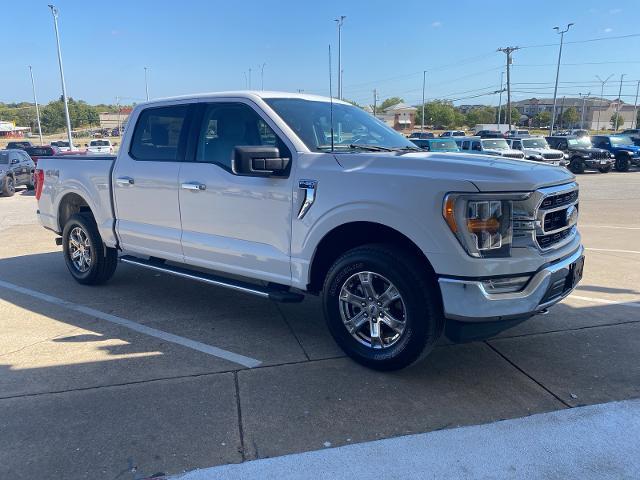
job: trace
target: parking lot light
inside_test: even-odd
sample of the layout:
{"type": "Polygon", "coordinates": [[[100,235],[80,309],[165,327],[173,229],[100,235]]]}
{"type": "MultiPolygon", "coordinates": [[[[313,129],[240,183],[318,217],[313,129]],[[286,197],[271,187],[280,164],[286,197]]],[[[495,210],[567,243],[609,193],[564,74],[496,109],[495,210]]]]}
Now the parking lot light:
{"type": "Polygon", "coordinates": [[[563,41],[564,35],[570,28],[575,23],[569,23],[564,30],[560,30],[560,27],[554,27],[554,30],[561,36],[557,66],[555,85],[554,90],[553,105],[553,109],[550,130],[550,135],[554,135],[553,134],[555,123],[556,113],[557,97],[557,93],[559,77],[559,72],[563,45],[563,41]]]}
{"type": "Polygon", "coordinates": [[[41,125],[40,118],[39,107],[37,99],[35,84],[33,73],[31,64],[27,67],[29,68],[32,86],[34,101],[36,112],[38,131],[39,135],[40,145],[43,145],[43,141],[41,125]]]}
{"type": "Polygon", "coordinates": [[[49,4],[48,6],[51,10],[53,16],[57,47],[59,65],[61,80],[63,99],[66,120],[68,140],[70,149],[70,152],[74,150],[71,125],[69,113],[68,103],[63,68],[59,35],[58,22],[58,10],[55,5],[49,4]]]}

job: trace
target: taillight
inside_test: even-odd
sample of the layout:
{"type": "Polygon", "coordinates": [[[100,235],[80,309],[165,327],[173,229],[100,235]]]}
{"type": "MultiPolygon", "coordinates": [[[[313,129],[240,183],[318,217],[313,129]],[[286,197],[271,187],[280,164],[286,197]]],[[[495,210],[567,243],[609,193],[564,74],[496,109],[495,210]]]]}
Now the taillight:
{"type": "Polygon", "coordinates": [[[44,180],[44,171],[41,169],[36,169],[34,174],[35,180],[35,196],[37,200],[39,200],[41,196],[43,188],[44,180]]]}

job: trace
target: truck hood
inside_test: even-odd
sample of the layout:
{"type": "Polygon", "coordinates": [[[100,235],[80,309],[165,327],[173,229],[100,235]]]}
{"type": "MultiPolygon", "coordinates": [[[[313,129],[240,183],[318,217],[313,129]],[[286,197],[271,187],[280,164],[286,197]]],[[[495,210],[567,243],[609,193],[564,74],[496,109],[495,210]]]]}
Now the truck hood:
{"type": "Polygon", "coordinates": [[[514,191],[530,191],[543,187],[568,183],[575,179],[574,175],[564,168],[533,161],[514,159],[480,154],[454,153],[417,152],[404,154],[374,153],[352,153],[335,155],[337,162],[344,168],[350,170],[369,170],[374,173],[399,175],[403,173],[438,179],[447,180],[465,180],[472,183],[481,191],[491,192],[514,191]]]}

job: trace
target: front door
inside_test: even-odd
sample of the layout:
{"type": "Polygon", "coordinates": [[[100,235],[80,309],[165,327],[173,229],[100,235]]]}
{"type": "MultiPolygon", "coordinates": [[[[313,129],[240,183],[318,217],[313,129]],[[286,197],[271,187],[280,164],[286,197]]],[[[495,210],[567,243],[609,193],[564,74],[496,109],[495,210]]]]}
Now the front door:
{"type": "Polygon", "coordinates": [[[179,180],[180,188],[179,194],[182,223],[182,245],[186,263],[210,269],[285,284],[291,281],[290,254],[292,196],[292,175],[282,178],[239,176],[232,173],[231,160],[235,146],[254,146],[265,145],[279,147],[281,157],[291,157],[293,148],[283,143],[284,136],[276,133],[268,117],[260,115],[253,105],[241,101],[233,102],[227,101],[201,104],[199,119],[192,130],[193,138],[197,138],[180,170],[179,180]]]}
{"type": "Polygon", "coordinates": [[[188,128],[187,121],[190,106],[182,104],[174,104],[142,110],[137,119],[133,133],[126,134],[132,136],[129,151],[120,151],[112,177],[117,223],[117,230],[121,247],[132,252],[177,261],[183,261],[180,241],[181,231],[178,191],[178,178],[188,128]]]}

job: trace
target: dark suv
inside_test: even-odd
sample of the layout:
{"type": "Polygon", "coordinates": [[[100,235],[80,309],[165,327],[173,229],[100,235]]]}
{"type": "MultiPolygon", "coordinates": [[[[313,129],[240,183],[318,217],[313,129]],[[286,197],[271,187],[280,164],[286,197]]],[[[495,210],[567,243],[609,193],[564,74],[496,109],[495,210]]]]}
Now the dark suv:
{"type": "Polygon", "coordinates": [[[551,148],[563,151],[567,154],[569,164],[567,168],[572,172],[578,174],[582,173],[588,169],[597,170],[604,173],[608,172],[612,169],[614,161],[612,155],[606,150],[593,147],[590,137],[584,136],[581,137],[568,135],[569,136],[557,136],[545,137],[551,148]]]}

